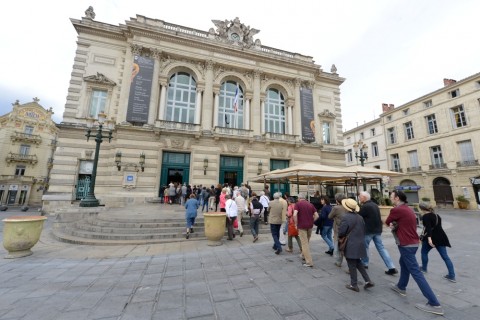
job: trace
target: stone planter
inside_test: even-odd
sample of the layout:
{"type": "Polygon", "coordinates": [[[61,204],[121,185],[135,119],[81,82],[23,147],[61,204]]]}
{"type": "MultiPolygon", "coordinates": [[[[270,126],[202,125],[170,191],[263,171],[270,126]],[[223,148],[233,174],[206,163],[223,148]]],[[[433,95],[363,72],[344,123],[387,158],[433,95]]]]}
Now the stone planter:
{"type": "Polygon", "coordinates": [[[379,207],[381,215],[382,222],[385,223],[385,221],[389,214],[391,209],[394,207],[392,206],[384,206],[380,205],[379,207]]]}
{"type": "Polygon", "coordinates": [[[457,201],[457,202],[459,209],[468,209],[469,205],[469,203],[460,201],[457,201]]]}
{"type": "Polygon", "coordinates": [[[31,248],[37,243],[40,237],[44,222],[47,218],[43,216],[13,216],[3,220],[4,224],[3,233],[3,246],[9,252],[4,258],[10,259],[13,258],[18,258],[28,256],[32,254],[31,248]]]}
{"type": "Polygon", "coordinates": [[[204,221],[205,235],[208,241],[208,246],[215,246],[222,245],[222,239],[225,233],[226,221],[226,213],[222,212],[217,212],[213,213],[203,213],[204,221]]]}

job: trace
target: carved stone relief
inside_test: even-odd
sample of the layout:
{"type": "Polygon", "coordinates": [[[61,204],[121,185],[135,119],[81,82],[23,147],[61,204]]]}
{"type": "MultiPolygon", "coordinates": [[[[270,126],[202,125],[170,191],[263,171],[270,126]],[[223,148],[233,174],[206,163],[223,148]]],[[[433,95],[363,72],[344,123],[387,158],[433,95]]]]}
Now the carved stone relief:
{"type": "Polygon", "coordinates": [[[251,48],[255,46],[260,43],[259,39],[254,41],[253,37],[261,31],[256,29],[239,22],[241,20],[237,17],[232,20],[211,20],[217,28],[215,31],[212,27],[209,31],[210,34],[214,36],[216,40],[226,43],[234,45],[238,45],[247,48],[251,48]]]}
{"type": "Polygon", "coordinates": [[[171,142],[171,146],[175,148],[182,148],[184,145],[184,140],[178,139],[172,139],[171,142]]]}
{"type": "Polygon", "coordinates": [[[325,110],[321,112],[317,115],[321,118],[328,118],[335,119],[336,117],[336,115],[327,109],[323,109],[325,110]]]}
{"type": "Polygon", "coordinates": [[[237,153],[238,152],[240,148],[240,144],[236,143],[231,143],[227,144],[227,147],[229,151],[233,153],[237,153]]]}

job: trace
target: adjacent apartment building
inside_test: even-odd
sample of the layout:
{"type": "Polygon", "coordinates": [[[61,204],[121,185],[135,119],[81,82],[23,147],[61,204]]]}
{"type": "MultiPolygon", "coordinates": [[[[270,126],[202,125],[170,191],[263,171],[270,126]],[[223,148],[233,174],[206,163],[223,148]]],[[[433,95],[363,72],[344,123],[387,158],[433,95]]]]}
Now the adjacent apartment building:
{"type": "MultiPolygon", "coordinates": [[[[390,189],[394,188],[404,190],[409,198],[410,202],[417,202],[424,197],[430,198],[438,206],[452,207],[457,205],[455,200],[457,196],[463,195],[470,200],[470,208],[476,208],[480,201],[479,197],[480,185],[480,166],[478,161],[480,146],[480,72],[459,81],[444,79],[444,87],[398,107],[384,103],[380,118],[344,133],[344,138],[346,142],[347,164],[351,162],[348,155],[354,141],[361,139],[371,141],[375,140],[370,131],[377,125],[381,128],[385,147],[379,150],[385,169],[404,173],[404,176],[392,178],[389,182],[390,189]]],[[[377,165],[372,161],[374,150],[369,148],[367,165],[377,165]]]]}
{"type": "Polygon", "coordinates": [[[34,98],[32,102],[21,104],[17,100],[13,105],[12,111],[0,117],[0,203],[9,206],[27,206],[31,205],[38,206],[42,205],[42,196],[48,187],[50,170],[52,166],[53,153],[56,143],[56,137],[58,130],[52,119],[53,112],[51,108],[46,110],[39,103],[39,99],[34,98]]]}
{"type": "MultiPolygon", "coordinates": [[[[138,15],[121,25],[112,25],[95,20],[95,14],[91,6],[81,20],[70,19],[78,34],[76,51],[62,124],[58,125],[60,131],[53,166],[49,192],[44,198],[44,206],[47,211],[55,205],[68,204],[85,196],[88,190],[95,153],[95,142],[84,138],[88,120],[104,112],[113,130],[112,140],[104,139],[100,147],[95,193],[103,204],[116,205],[127,202],[132,203],[159,196],[163,186],[172,183],[210,186],[219,183],[238,185],[263,172],[306,162],[344,166],[344,156],[340,96],[340,86],[345,79],[339,76],[334,65],[327,72],[313,61],[312,57],[266,46],[256,37],[260,30],[248,26],[236,18],[232,20],[212,20],[212,29],[205,31],[138,15]]],[[[289,186],[275,184],[270,188],[288,191],[289,186]]],[[[263,184],[252,184],[253,190],[263,189],[263,184]]]]}

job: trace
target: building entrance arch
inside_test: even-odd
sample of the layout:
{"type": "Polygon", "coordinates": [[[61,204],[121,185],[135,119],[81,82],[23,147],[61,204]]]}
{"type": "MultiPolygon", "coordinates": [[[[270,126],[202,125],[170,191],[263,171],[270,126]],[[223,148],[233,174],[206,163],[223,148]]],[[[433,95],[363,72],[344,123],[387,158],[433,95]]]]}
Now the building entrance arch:
{"type": "Polygon", "coordinates": [[[434,199],[437,205],[442,204],[446,207],[453,208],[454,200],[451,185],[449,180],[443,177],[438,177],[433,180],[433,187],[434,199]]]}

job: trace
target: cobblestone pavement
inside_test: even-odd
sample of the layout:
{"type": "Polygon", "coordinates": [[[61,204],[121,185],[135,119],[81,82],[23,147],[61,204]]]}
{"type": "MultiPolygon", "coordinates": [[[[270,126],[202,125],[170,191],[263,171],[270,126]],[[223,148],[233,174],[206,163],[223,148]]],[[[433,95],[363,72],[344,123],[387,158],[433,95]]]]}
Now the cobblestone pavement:
{"type": "MultiPolygon", "coordinates": [[[[326,245],[318,235],[313,234],[311,244],[313,254],[314,268],[303,268],[294,243],[295,253],[273,254],[271,237],[263,235],[257,243],[252,243],[251,236],[238,237],[217,247],[208,247],[205,241],[190,241],[178,243],[129,246],[84,246],[62,243],[53,239],[50,230],[53,217],[48,218],[39,243],[32,250],[34,255],[17,259],[0,259],[0,319],[133,319],[137,320],[146,319],[290,319],[430,319],[438,317],[416,309],[414,304],[427,302],[412,279],[409,284],[406,297],[402,297],[389,289],[390,283],[398,281],[398,276],[384,275],[385,266],[374,248],[370,247],[371,259],[368,271],[375,284],[374,288],[356,293],[345,288],[350,276],[345,273],[346,264],[341,268],[336,267],[332,257],[325,254],[326,245]]],[[[448,252],[456,268],[457,283],[452,283],[441,278],[446,274],[446,267],[436,251],[430,253],[429,271],[426,277],[445,309],[445,319],[480,319],[480,280],[475,270],[480,267],[478,230],[480,211],[439,210],[444,226],[453,246],[448,252]]],[[[384,242],[397,266],[399,254],[390,232],[384,231],[384,242]]],[[[142,210],[171,215],[183,215],[183,211],[160,206],[146,207],[142,210]]],[[[2,219],[10,215],[29,214],[34,212],[21,213],[10,210],[0,213],[2,219]]],[[[0,258],[7,253],[0,245],[0,258]]]]}

